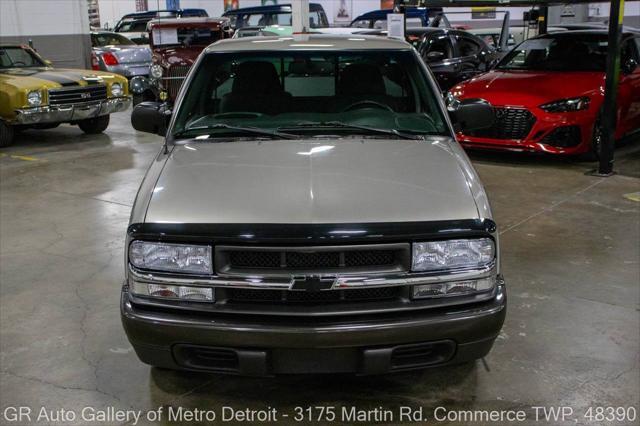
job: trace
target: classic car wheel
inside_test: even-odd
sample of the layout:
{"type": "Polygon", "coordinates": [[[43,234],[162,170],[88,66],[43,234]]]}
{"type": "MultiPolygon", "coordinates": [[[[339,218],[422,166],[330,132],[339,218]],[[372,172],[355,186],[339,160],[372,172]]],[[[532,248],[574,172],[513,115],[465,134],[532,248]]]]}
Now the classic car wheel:
{"type": "Polygon", "coordinates": [[[13,141],[14,131],[13,127],[1,121],[0,122],[0,147],[6,147],[10,145],[13,141]]]}
{"type": "Polygon", "coordinates": [[[78,125],[82,131],[88,134],[97,134],[101,133],[108,127],[110,119],[110,115],[102,116],[90,119],[83,120],[78,122],[78,125]]]}

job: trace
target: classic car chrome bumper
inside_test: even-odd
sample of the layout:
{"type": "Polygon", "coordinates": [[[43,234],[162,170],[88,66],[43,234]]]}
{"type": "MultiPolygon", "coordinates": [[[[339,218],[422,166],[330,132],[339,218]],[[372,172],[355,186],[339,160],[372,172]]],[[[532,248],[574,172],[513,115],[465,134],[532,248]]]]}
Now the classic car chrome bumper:
{"type": "Polygon", "coordinates": [[[131,96],[123,97],[113,98],[97,102],[59,106],[45,106],[15,110],[17,114],[13,124],[27,125],[32,124],[49,123],[72,122],[92,118],[126,110],[131,104],[131,96]]]}

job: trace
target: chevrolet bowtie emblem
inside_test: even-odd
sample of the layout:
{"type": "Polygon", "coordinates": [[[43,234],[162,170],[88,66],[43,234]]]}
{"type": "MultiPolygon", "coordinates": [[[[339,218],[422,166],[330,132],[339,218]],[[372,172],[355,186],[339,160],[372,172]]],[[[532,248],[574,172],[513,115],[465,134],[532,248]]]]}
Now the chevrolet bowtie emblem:
{"type": "Polygon", "coordinates": [[[294,276],[293,279],[294,283],[291,289],[294,290],[319,291],[324,290],[328,290],[332,288],[336,279],[335,277],[325,277],[318,275],[307,275],[303,276],[294,276]]]}

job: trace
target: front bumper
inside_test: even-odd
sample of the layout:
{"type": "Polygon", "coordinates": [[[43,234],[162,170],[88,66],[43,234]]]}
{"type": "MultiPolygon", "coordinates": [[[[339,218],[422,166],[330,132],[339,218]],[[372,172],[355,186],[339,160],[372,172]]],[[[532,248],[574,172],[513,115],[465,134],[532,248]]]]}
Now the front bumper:
{"type": "Polygon", "coordinates": [[[77,104],[61,106],[45,106],[21,109],[16,110],[16,116],[12,124],[25,125],[48,123],[55,123],[74,122],[106,115],[117,112],[125,111],[131,104],[131,97],[128,96],[124,97],[113,98],[102,101],[82,104],[77,104]]]}
{"type": "Polygon", "coordinates": [[[275,316],[270,318],[245,315],[215,315],[138,305],[133,303],[125,286],[121,299],[121,311],[123,326],[139,358],[145,363],[166,368],[218,372],[244,375],[267,376],[279,374],[337,373],[377,374],[464,362],[483,357],[489,352],[502,326],[506,313],[506,292],[504,281],[500,280],[493,298],[485,302],[401,313],[380,311],[377,315],[347,316],[327,319],[275,316]]]}
{"type": "Polygon", "coordinates": [[[459,133],[456,139],[466,148],[521,152],[535,152],[562,155],[578,155],[589,151],[591,147],[592,133],[596,117],[597,108],[591,108],[584,111],[560,113],[548,113],[538,108],[529,108],[536,120],[527,135],[521,139],[500,139],[472,136],[459,133]],[[575,132],[575,142],[567,140],[560,131],[569,130],[565,133],[575,132]]]}

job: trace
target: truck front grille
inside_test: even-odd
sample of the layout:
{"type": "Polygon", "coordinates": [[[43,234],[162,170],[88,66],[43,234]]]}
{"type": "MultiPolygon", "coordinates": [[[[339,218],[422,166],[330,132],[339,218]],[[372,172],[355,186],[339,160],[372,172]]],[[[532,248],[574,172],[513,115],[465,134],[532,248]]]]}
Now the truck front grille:
{"type": "Polygon", "coordinates": [[[292,291],[272,290],[250,289],[226,289],[226,297],[229,302],[252,303],[289,304],[293,303],[302,304],[320,304],[350,302],[387,300],[400,297],[402,290],[400,287],[382,287],[378,288],[369,288],[344,290],[308,291],[292,291]]]}
{"type": "Polygon", "coordinates": [[[228,246],[216,248],[216,269],[220,274],[241,275],[259,275],[263,276],[308,273],[315,274],[381,272],[386,271],[395,272],[408,270],[408,266],[410,254],[408,244],[387,244],[383,245],[315,247],[238,247],[228,246]]]}
{"type": "Polygon", "coordinates": [[[98,101],[102,101],[107,99],[107,89],[105,85],[100,84],[88,86],[60,89],[50,89],[48,92],[49,105],[56,106],[61,106],[98,101]]]}
{"type": "Polygon", "coordinates": [[[481,137],[495,139],[523,139],[528,135],[536,120],[534,115],[526,109],[516,108],[494,108],[495,120],[491,127],[484,129],[480,129],[468,132],[469,136],[481,137]]]}

